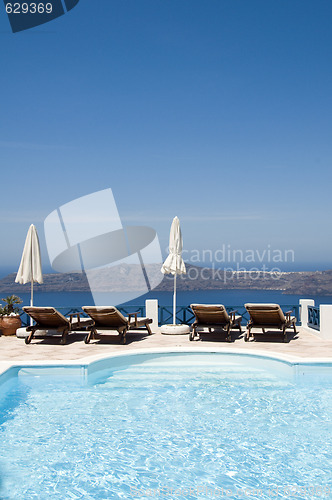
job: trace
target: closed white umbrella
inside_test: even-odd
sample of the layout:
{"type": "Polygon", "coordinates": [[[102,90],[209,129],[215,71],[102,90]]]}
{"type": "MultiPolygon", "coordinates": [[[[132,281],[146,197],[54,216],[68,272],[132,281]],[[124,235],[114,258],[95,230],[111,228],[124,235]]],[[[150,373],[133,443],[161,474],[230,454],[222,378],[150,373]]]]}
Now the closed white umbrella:
{"type": "Polygon", "coordinates": [[[173,306],[173,324],[176,325],[176,279],[177,275],[184,274],[186,273],[186,268],[182,258],[182,250],[183,246],[182,237],[180,226],[180,222],[177,216],[173,219],[170,232],[169,249],[169,254],[161,268],[161,272],[164,274],[174,274],[174,283],[173,306]]]}
{"type": "Polygon", "coordinates": [[[39,241],[37,231],[34,225],[31,224],[28,231],[22,255],[21,261],[15,281],[16,283],[25,284],[31,281],[31,294],[30,305],[33,306],[33,283],[36,282],[41,284],[43,281],[40,252],[39,241]]]}

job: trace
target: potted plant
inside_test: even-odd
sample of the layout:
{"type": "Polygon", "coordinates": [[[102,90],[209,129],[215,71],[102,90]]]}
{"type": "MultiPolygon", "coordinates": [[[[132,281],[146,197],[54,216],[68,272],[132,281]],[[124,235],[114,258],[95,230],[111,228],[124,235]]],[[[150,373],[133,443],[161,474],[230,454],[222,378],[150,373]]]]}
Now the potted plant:
{"type": "Polygon", "coordinates": [[[0,329],[3,335],[7,336],[16,334],[16,330],[21,327],[21,321],[19,313],[19,309],[17,305],[22,303],[22,300],[18,297],[14,295],[10,295],[5,298],[1,299],[6,305],[0,307],[0,329]]]}

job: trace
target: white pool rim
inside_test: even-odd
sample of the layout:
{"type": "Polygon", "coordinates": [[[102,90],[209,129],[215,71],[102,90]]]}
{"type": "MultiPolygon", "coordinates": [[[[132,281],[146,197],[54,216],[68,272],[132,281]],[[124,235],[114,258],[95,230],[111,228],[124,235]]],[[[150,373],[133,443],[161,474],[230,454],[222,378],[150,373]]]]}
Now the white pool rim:
{"type": "Polygon", "coordinates": [[[249,352],[239,349],[220,348],[216,347],[212,348],[204,347],[194,350],[184,347],[176,348],[164,348],[134,349],[130,351],[123,350],[119,352],[100,354],[72,360],[47,360],[21,361],[17,362],[9,361],[0,361],[0,384],[2,383],[3,375],[13,371],[13,369],[19,370],[23,368],[62,368],[69,367],[87,371],[95,365],[96,371],[98,370],[97,366],[103,362],[114,359],[125,358],[129,360],[138,356],[161,355],[184,354],[192,355],[197,354],[214,354],[237,355],[241,357],[250,359],[257,358],[268,361],[275,362],[279,362],[289,367],[307,369],[318,367],[330,369],[332,375],[332,357],[307,358],[301,358],[287,354],[274,352],[268,353],[262,350],[256,349],[249,352]]]}

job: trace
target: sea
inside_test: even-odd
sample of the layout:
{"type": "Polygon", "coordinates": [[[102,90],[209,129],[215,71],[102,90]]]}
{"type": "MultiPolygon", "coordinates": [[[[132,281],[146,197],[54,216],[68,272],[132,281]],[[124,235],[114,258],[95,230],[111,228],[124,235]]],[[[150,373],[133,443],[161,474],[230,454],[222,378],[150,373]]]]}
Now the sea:
{"type": "MultiPolygon", "coordinates": [[[[258,303],[256,302],[277,303],[283,306],[294,306],[298,305],[300,299],[314,299],[315,305],[326,304],[332,304],[332,296],[286,294],[284,294],[280,291],[254,290],[233,290],[177,291],[177,306],[188,306],[193,303],[212,304],[222,304],[226,306],[243,306],[246,302],[258,303]]],[[[93,299],[91,293],[85,292],[46,292],[42,293],[34,292],[34,306],[51,306],[59,308],[79,308],[82,306],[94,305],[93,299]]],[[[141,296],[129,302],[109,305],[124,306],[144,306],[146,299],[157,299],[160,306],[172,306],[173,302],[173,292],[158,292],[152,291],[147,294],[141,296]]],[[[18,294],[23,301],[22,306],[30,304],[30,294],[26,293],[18,294]]]]}

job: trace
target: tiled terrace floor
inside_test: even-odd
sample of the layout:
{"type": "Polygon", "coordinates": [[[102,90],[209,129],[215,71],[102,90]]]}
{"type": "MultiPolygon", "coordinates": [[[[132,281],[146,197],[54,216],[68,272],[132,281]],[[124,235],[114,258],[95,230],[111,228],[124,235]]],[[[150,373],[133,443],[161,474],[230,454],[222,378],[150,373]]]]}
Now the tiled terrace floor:
{"type": "Polygon", "coordinates": [[[71,334],[68,338],[67,345],[59,345],[59,337],[37,338],[32,340],[31,344],[26,345],[23,339],[0,336],[0,361],[12,363],[18,362],[78,360],[98,355],[103,356],[123,352],[129,352],[136,349],[145,350],[163,348],[161,349],[197,351],[209,349],[213,350],[221,348],[228,350],[240,349],[249,353],[257,350],[272,354],[290,355],[301,359],[328,358],[332,359],[332,341],[326,341],[302,328],[298,328],[298,334],[289,333],[289,343],[283,343],[281,335],[276,333],[268,336],[257,336],[257,341],[244,342],[243,335],[233,332],[233,343],[226,343],[223,334],[202,334],[202,340],[189,341],[188,335],[164,335],[157,333],[150,336],[140,333],[131,332],[127,334],[127,345],[119,345],[119,339],[115,336],[104,335],[99,340],[92,340],[89,345],[83,342],[83,335],[77,334],[71,334]]]}

